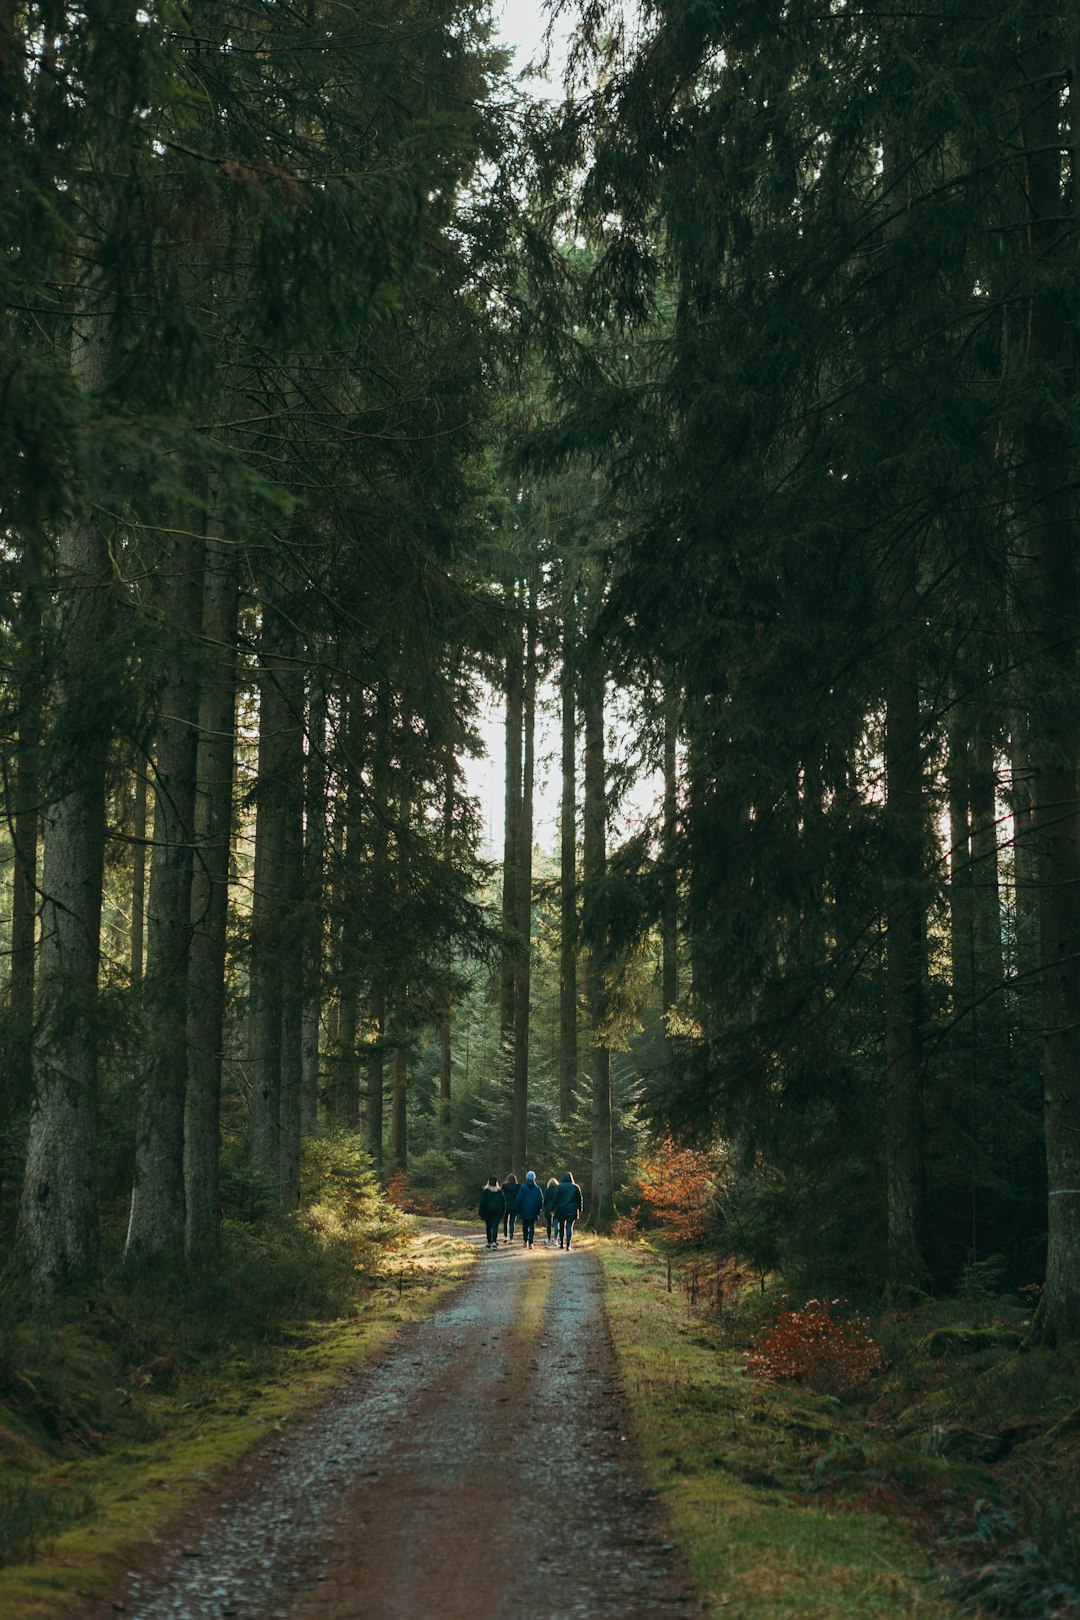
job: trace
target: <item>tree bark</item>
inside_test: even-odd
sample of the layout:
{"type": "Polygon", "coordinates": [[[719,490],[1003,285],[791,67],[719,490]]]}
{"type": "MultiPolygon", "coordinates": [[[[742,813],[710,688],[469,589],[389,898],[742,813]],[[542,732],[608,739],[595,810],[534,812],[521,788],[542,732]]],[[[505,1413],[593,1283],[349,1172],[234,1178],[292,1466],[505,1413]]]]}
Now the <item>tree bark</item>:
{"type": "Polygon", "coordinates": [[[10,994],[11,1034],[8,1084],[4,1100],[21,1108],[31,1094],[38,882],[40,767],[44,673],[42,665],[42,603],[43,587],[39,539],[36,535],[26,542],[20,562],[20,594],[18,618],[19,709],[13,801],[8,813],[13,848],[10,994]]]}
{"type": "MultiPolygon", "coordinates": [[[[38,960],[37,1017],[33,1055],[33,1096],[17,1233],[17,1245],[43,1298],[65,1280],[84,1278],[96,1270],[99,1254],[99,1217],[96,1179],[98,1111],[98,979],[106,817],[105,785],[112,697],[107,654],[117,630],[115,588],[107,534],[96,517],[78,515],[62,527],[56,544],[56,586],[60,619],[48,706],[46,807],[41,818],[43,848],[41,941],[38,960]]],[[[88,276],[72,321],[71,372],[78,387],[91,394],[106,384],[114,355],[112,288],[90,251],[88,276]]]]}
{"type": "Polygon", "coordinates": [[[560,861],[559,1100],[560,1124],[568,1128],[573,1112],[578,1081],[578,977],[577,874],[577,775],[576,754],[577,732],[577,661],[573,612],[568,607],[564,621],[560,679],[561,747],[560,861]]]}
{"type": "Polygon", "coordinates": [[[511,1163],[524,1175],[528,1153],[529,1037],[530,1021],[534,789],[535,785],[535,731],[537,676],[537,630],[534,604],[530,598],[522,698],[523,751],[514,915],[514,930],[517,948],[514,981],[513,1096],[511,1163]]]}
{"type": "Polygon", "coordinates": [[[307,750],[305,770],[304,880],[305,888],[305,941],[303,987],[301,1129],[305,1135],[313,1134],[317,1126],[324,912],[324,889],[327,836],[327,768],[326,764],[328,695],[325,671],[318,665],[312,670],[307,705],[307,750]]]}
{"type": "Polygon", "coordinates": [[[251,925],[251,957],[249,1015],[252,1088],[252,1151],[254,1160],[279,1192],[281,1141],[280,1131],[283,1001],[282,995],[283,901],[282,883],[286,857],[286,817],[283,782],[289,763],[289,721],[283,677],[287,636],[276,607],[267,601],[263,609],[255,847],[251,925]]]}
{"type": "Polygon", "coordinates": [[[239,557],[236,546],[212,538],[208,541],[203,600],[204,675],[200,698],[194,864],[191,901],[192,933],[189,973],[190,992],[187,1027],[188,1083],[185,1116],[185,1245],[188,1258],[203,1260],[217,1253],[220,1233],[220,1105],[226,995],[225,982],[235,760],[239,557]]]}
{"type": "Polygon", "coordinates": [[[291,1209],[300,1206],[301,1133],[303,1076],[302,1055],[302,1032],[304,1001],[304,973],[308,940],[304,912],[304,681],[297,640],[291,640],[289,659],[283,663],[281,676],[285,732],[280,742],[284,767],[281,797],[282,823],[281,918],[282,1031],[281,1040],[280,1151],[280,1181],[282,1202],[291,1209]]]}
{"type": "MultiPolygon", "coordinates": [[[[519,942],[517,936],[518,904],[518,863],[520,856],[520,831],[522,788],[524,689],[524,656],[520,629],[514,626],[505,662],[505,753],[504,832],[502,884],[502,915],[503,931],[500,980],[500,1048],[507,1077],[512,1079],[515,1026],[515,986],[519,956],[519,942]]],[[[523,1167],[510,1157],[515,1172],[523,1173],[523,1167]]]]}
{"type": "Polygon", "coordinates": [[[887,1287],[891,1299],[901,1298],[923,1282],[924,1168],[922,1074],[924,919],[924,827],[918,649],[915,628],[917,605],[917,558],[913,549],[898,563],[893,600],[896,622],[886,696],[886,781],[885,834],[890,870],[886,899],[885,995],[886,1061],[885,1175],[887,1207],[887,1287]]]}
{"type": "Polygon", "coordinates": [[[665,1015],[669,1014],[678,1001],[678,886],[677,717],[674,696],[669,693],[665,707],[664,724],[663,823],[661,921],[661,949],[662,1007],[665,1015]]]}
{"type": "MultiPolygon", "coordinates": [[[[606,680],[602,649],[593,635],[583,658],[582,695],[584,734],[583,876],[586,892],[604,880],[606,869],[606,832],[607,810],[604,710],[606,680]]],[[[595,1217],[602,1219],[611,1212],[613,1191],[610,1053],[601,1036],[607,1007],[600,946],[594,939],[585,957],[585,996],[589,1011],[591,1046],[591,1145],[592,1149],[591,1208],[595,1217]]]]}

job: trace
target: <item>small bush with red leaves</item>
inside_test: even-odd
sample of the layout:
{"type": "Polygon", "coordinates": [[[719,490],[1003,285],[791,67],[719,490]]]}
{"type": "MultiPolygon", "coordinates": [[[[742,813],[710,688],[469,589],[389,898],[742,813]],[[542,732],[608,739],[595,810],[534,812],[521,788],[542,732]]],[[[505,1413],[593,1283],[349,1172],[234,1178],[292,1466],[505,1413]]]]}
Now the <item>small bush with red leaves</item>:
{"type": "Polygon", "coordinates": [[[821,1392],[842,1393],[867,1382],[882,1366],[881,1349],[871,1337],[867,1320],[854,1313],[835,1318],[832,1313],[843,1301],[825,1302],[813,1299],[799,1309],[782,1312],[770,1329],[761,1334],[747,1361],[748,1370],[762,1378],[803,1382],[821,1392]]]}
{"type": "Polygon", "coordinates": [[[386,1190],[386,1198],[391,1205],[407,1213],[429,1216],[436,1216],[439,1212],[426,1196],[409,1190],[407,1173],[400,1168],[394,1172],[386,1190]]]}

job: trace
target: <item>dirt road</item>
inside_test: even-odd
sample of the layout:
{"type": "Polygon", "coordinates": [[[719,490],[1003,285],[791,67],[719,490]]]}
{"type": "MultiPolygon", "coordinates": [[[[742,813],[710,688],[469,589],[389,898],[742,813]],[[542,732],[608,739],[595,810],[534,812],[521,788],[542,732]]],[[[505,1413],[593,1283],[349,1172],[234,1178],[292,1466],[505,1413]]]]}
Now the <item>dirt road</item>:
{"type": "Polygon", "coordinates": [[[432,1319],[408,1326],[381,1357],[357,1374],[308,1419],[288,1426],[191,1514],[176,1538],[99,1613],[120,1613],[132,1620],[368,1620],[456,1620],[520,1610],[552,1620],[639,1620],[701,1613],[653,1496],[638,1469],[602,1306],[598,1263],[585,1247],[567,1254],[541,1244],[529,1252],[518,1246],[480,1255],[474,1276],[432,1319]],[[522,1311],[524,1285],[535,1267],[550,1267],[550,1287],[538,1324],[522,1311]]]}

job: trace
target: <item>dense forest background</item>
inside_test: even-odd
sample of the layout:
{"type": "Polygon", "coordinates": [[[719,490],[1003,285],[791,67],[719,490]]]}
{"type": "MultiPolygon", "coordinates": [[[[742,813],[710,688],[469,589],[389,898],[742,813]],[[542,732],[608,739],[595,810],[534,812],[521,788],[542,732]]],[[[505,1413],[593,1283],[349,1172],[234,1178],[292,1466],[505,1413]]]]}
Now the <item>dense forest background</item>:
{"type": "Polygon", "coordinates": [[[976,1266],[1015,1286],[1045,1281],[1039,1328],[1051,1340],[1080,1333],[1080,788],[1078,461],[1077,11],[1063,4],[811,7],[801,0],[562,6],[574,29],[565,102],[537,105],[514,88],[483,3],[56,4],[8,6],[0,24],[0,158],[5,199],[0,441],[4,833],[0,1232],[41,1298],[123,1267],[210,1267],[244,1228],[296,1218],[311,1157],[332,1142],[362,1145],[379,1177],[449,1210],[469,1208],[488,1173],[577,1170],[598,1226],[632,1205],[636,1162],[666,1132],[713,1153],[715,1241],[757,1265],[895,1300],[954,1287],[976,1266]],[[506,715],[504,848],[488,860],[463,770],[492,690],[506,715]],[[539,706],[557,715],[562,793],[557,848],[534,840],[539,706]],[[620,806],[651,776],[662,784],[653,813],[620,837],[620,806]]]}

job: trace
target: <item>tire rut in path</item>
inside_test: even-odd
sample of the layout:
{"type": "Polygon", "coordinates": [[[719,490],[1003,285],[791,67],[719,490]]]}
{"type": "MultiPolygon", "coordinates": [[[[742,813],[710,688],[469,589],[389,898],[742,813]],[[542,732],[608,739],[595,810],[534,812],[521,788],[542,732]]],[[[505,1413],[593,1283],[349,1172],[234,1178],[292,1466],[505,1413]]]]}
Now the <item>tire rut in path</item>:
{"type": "Polygon", "coordinates": [[[515,1248],[483,1255],[472,1280],[434,1317],[406,1328],[376,1362],[353,1377],[309,1419],[289,1426],[281,1440],[261,1450],[209,1504],[195,1505],[173,1544],[104,1611],[138,1620],[423,1620],[431,1613],[453,1620],[525,1605],[554,1620],[640,1620],[702,1613],[652,1493],[642,1482],[603,1309],[598,1262],[587,1252],[515,1248]],[[550,1267],[551,1284],[538,1331],[530,1338],[519,1319],[523,1284],[534,1266],[550,1267]]]}

